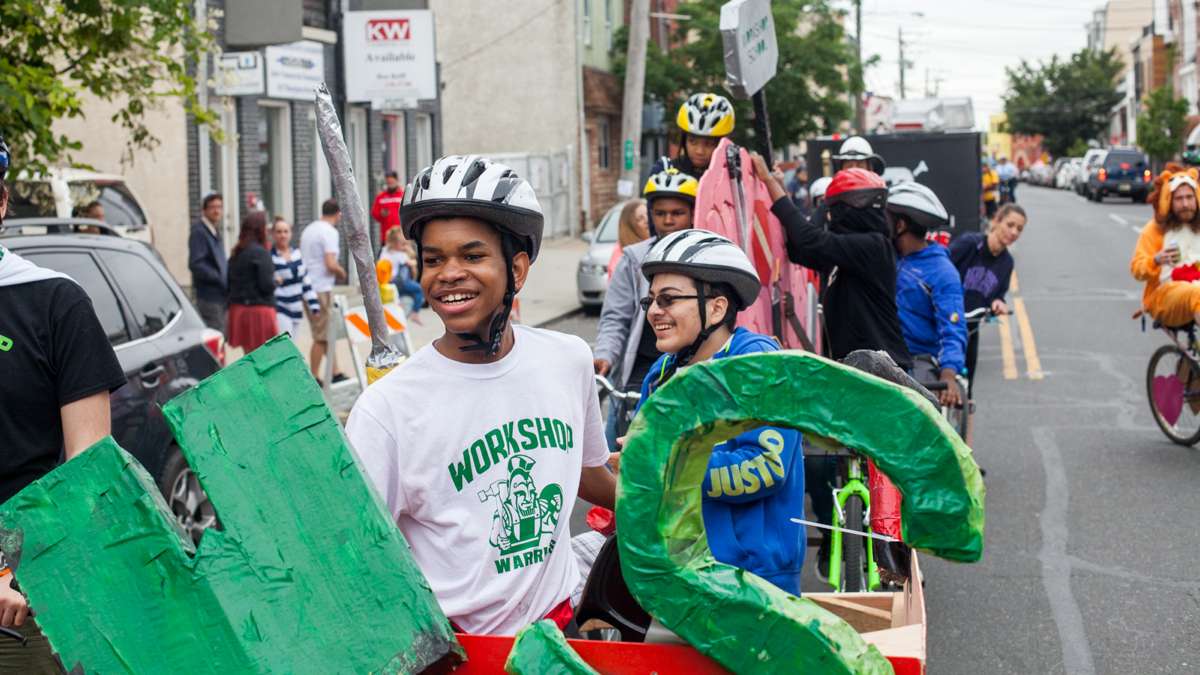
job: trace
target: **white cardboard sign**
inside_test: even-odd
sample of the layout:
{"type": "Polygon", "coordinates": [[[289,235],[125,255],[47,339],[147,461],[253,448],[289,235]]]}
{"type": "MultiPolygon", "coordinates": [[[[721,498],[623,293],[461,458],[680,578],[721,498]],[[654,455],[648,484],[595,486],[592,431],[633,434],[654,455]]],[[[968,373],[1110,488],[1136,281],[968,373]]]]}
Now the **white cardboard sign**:
{"type": "Polygon", "coordinates": [[[722,37],[727,86],[738,96],[748,98],[757,92],[776,74],[778,61],[778,47],[770,0],[732,0],[722,6],[719,25],[722,37]]]}

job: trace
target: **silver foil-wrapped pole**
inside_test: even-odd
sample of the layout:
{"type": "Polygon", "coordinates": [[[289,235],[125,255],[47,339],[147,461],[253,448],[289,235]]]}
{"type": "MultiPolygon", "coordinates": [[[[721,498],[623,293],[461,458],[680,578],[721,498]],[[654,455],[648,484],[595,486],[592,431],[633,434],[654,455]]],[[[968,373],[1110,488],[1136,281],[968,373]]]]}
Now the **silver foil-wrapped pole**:
{"type": "Polygon", "coordinates": [[[387,341],[388,331],[374,264],[365,208],[359,197],[348,149],[343,138],[342,128],[328,88],[323,82],[316,91],[317,130],[330,171],[341,212],[340,228],[354,261],[371,335],[371,353],[367,360],[368,381],[372,381],[402,361],[404,357],[387,341]]]}

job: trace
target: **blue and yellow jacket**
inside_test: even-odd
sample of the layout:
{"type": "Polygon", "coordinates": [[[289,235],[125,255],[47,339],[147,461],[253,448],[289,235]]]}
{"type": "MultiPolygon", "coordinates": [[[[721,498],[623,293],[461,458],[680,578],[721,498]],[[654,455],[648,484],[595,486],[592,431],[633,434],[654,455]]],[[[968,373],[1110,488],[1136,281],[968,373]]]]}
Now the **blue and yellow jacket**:
{"type": "MultiPolygon", "coordinates": [[[[709,546],[718,561],[748,570],[792,594],[800,595],[799,581],[806,548],[804,527],[789,519],[804,516],[804,470],[801,433],[793,429],[764,426],[743,433],[713,448],[703,486],[702,514],[709,546]]],[[[718,358],[779,350],[777,343],[768,337],[738,327],[725,347],[712,358],[718,358]]],[[[666,353],[655,363],[643,383],[641,393],[643,403],[662,382],[674,356],[666,353]]]]}
{"type": "Polygon", "coordinates": [[[964,308],[963,287],[957,270],[950,258],[946,248],[940,245],[932,244],[923,249],[900,258],[897,263],[896,300],[903,335],[909,351],[913,355],[935,355],[941,367],[950,368],[959,373],[964,372],[967,329],[963,318],[964,308]]]}

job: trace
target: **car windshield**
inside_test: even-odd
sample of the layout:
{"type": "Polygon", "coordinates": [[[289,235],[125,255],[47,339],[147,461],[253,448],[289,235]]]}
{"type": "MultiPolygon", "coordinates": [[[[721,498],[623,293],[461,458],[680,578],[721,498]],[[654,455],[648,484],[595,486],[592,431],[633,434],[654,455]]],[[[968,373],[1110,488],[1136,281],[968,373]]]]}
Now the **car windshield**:
{"type": "Polygon", "coordinates": [[[145,227],[147,222],[141,207],[123,182],[118,180],[97,180],[76,180],[69,183],[70,198],[73,209],[81,209],[94,202],[98,202],[103,207],[104,215],[103,220],[113,226],[135,229],[145,227]]]}
{"type": "Polygon", "coordinates": [[[44,181],[29,181],[19,180],[13,182],[11,186],[8,210],[6,217],[11,219],[45,217],[57,217],[54,195],[51,183],[44,181]]]}

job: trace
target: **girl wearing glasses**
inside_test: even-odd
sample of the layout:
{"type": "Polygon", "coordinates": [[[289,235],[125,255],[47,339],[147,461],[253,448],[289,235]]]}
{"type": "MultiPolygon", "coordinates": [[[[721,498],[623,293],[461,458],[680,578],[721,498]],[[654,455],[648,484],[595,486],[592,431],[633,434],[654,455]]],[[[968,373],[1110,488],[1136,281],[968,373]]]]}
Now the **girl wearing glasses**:
{"type": "MultiPolygon", "coordinates": [[[[681,368],[695,362],[780,349],[772,338],[735,326],[737,312],[751,305],[760,292],[760,282],[753,265],[741,249],[724,237],[703,230],[683,230],[659,239],[642,263],[642,273],[650,282],[649,294],[640,300],[662,356],[653,364],[641,387],[642,402],[681,368]]],[[[793,429],[765,426],[748,431],[714,447],[703,486],[702,514],[710,547],[716,560],[748,570],[797,596],[805,552],[804,529],[789,519],[804,511],[804,472],[800,433],[793,429]]]]}

